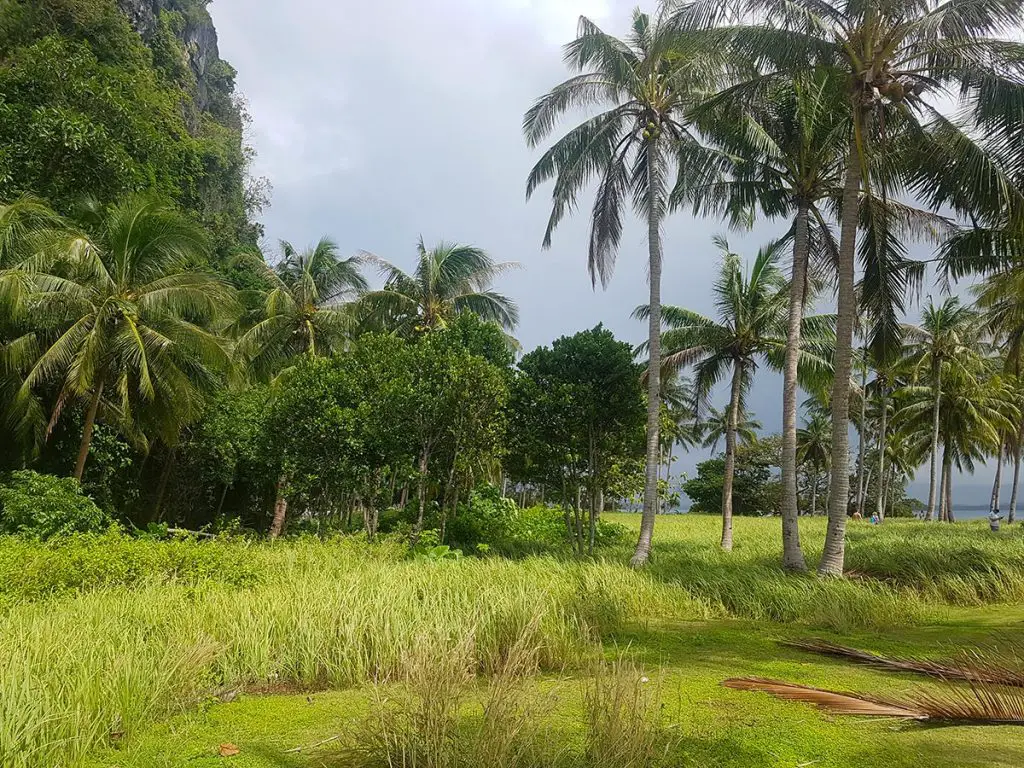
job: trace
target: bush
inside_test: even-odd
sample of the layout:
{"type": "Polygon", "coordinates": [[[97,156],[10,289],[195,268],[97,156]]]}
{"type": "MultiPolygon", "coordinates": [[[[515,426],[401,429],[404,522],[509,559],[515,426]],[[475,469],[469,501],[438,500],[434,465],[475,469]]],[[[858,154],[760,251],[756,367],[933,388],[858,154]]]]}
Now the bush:
{"type": "Polygon", "coordinates": [[[0,538],[0,602],[34,600],[121,586],[141,586],[146,584],[181,583],[193,585],[211,583],[245,586],[257,583],[260,578],[259,565],[252,561],[254,547],[242,541],[228,539],[204,541],[185,539],[158,541],[151,537],[133,538],[115,528],[100,534],[76,534],[44,542],[22,538],[0,538]]]}
{"type": "Polygon", "coordinates": [[[88,497],[83,494],[77,481],[71,478],[60,478],[27,470],[11,472],[0,481],[0,533],[23,536],[43,540],[78,533],[96,533],[112,525],[112,520],[88,497]]]}

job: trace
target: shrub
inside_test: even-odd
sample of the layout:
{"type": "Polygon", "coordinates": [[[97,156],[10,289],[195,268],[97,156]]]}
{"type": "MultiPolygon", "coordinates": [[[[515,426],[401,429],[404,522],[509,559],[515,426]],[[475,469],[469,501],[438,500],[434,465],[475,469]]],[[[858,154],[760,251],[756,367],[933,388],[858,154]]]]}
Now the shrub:
{"type": "Polygon", "coordinates": [[[215,540],[200,542],[187,539],[160,541],[150,538],[132,538],[115,528],[100,534],[76,534],[44,542],[23,538],[0,538],[0,601],[32,600],[115,587],[172,582],[190,584],[214,583],[242,586],[254,584],[259,580],[259,564],[252,561],[254,546],[234,540],[215,540]]]}
{"type": "Polygon", "coordinates": [[[111,525],[112,521],[91,499],[83,494],[77,481],[71,478],[60,478],[27,470],[11,472],[0,481],[0,533],[25,536],[41,540],[73,534],[99,532],[111,525]]]}

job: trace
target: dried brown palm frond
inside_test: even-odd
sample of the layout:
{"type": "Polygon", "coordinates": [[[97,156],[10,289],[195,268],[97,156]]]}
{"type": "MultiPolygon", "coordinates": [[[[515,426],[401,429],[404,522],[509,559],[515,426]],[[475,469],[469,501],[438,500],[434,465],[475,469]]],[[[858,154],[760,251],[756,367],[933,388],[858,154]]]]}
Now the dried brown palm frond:
{"type": "Polygon", "coordinates": [[[926,689],[896,698],[880,698],[851,693],[836,692],[778,681],[755,678],[727,679],[722,685],[733,689],[764,692],[782,699],[810,703],[835,714],[887,717],[930,722],[941,724],[1011,724],[1024,725],[1024,693],[1019,689],[972,681],[966,686],[947,684],[940,688],[926,689]]]}
{"type": "Polygon", "coordinates": [[[918,673],[946,680],[956,680],[1002,686],[1024,688],[1024,666],[1014,648],[985,650],[981,649],[962,650],[960,656],[945,660],[933,660],[910,657],[889,657],[821,640],[783,641],[783,645],[823,655],[847,659],[882,670],[918,673]]]}
{"type": "Polygon", "coordinates": [[[837,692],[801,685],[761,678],[732,678],[722,682],[725,687],[737,690],[764,692],[781,699],[814,704],[820,708],[835,714],[901,718],[905,719],[924,720],[928,719],[928,714],[905,705],[851,693],[837,692]]]}

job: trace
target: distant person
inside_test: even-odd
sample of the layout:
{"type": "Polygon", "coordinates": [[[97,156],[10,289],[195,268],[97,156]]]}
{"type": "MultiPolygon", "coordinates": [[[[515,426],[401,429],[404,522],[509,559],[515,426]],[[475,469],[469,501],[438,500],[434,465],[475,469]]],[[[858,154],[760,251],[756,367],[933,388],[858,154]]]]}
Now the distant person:
{"type": "Polygon", "coordinates": [[[858,510],[853,513],[852,518],[854,520],[858,521],[862,521],[863,517],[862,513],[858,510]]]}
{"type": "Polygon", "coordinates": [[[870,518],[870,523],[873,525],[877,525],[880,523],[880,519],[877,513],[873,513],[870,518]]]}
{"type": "Polygon", "coordinates": [[[997,533],[1000,529],[1000,521],[1005,517],[996,510],[992,510],[987,517],[990,525],[990,530],[997,533]]]}

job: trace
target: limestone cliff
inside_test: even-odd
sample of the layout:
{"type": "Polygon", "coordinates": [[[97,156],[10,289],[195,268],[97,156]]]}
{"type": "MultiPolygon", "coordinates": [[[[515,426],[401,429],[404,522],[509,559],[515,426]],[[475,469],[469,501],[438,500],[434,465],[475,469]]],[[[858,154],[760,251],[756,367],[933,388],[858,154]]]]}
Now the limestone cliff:
{"type": "MultiPolygon", "coordinates": [[[[213,112],[222,123],[230,116],[217,113],[224,97],[229,97],[234,87],[234,70],[219,57],[217,32],[206,8],[209,0],[117,0],[120,9],[151,48],[166,45],[168,36],[175,40],[191,74],[190,88],[196,108],[202,112],[213,112]]],[[[158,59],[162,51],[154,50],[155,55],[158,59]]]]}

